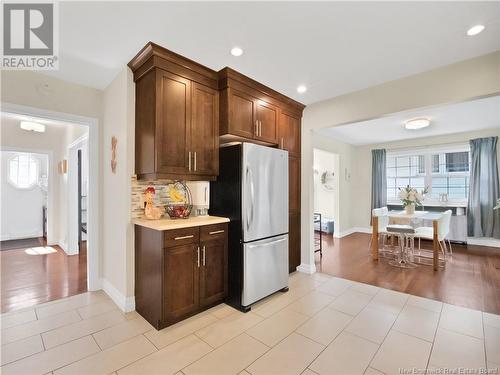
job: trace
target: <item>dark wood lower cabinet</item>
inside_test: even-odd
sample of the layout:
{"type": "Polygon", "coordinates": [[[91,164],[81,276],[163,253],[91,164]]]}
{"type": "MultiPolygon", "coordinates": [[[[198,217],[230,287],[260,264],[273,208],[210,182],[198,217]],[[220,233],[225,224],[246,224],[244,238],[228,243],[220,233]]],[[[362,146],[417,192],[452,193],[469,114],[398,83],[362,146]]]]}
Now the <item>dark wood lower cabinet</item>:
{"type": "Polygon", "coordinates": [[[164,231],[160,231],[136,225],[135,230],[135,289],[136,311],[158,330],[177,322],[224,301],[227,295],[228,249],[227,223],[217,224],[164,231]]]}
{"type": "Polygon", "coordinates": [[[164,249],[163,306],[163,317],[166,322],[176,321],[182,318],[199,307],[199,287],[200,273],[198,265],[198,244],[188,244],[164,249]]]}

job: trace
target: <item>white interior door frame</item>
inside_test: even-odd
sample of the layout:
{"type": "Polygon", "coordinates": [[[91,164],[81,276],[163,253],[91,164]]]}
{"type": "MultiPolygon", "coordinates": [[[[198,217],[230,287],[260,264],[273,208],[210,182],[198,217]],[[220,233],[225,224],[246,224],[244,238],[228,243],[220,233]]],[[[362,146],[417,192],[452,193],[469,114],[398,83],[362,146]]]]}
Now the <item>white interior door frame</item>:
{"type": "Polygon", "coordinates": [[[68,189],[67,224],[68,222],[67,231],[68,231],[67,236],[68,239],[67,254],[72,255],[79,253],[79,245],[78,240],[80,228],[78,226],[78,198],[79,200],[78,191],[78,150],[87,147],[88,139],[88,135],[86,134],[71,143],[68,147],[68,189]]]}
{"type": "Polygon", "coordinates": [[[17,147],[13,147],[3,146],[5,147],[0,147],[0,151],[4,151],[21,152],[28,153],[43,154],[47,155],[47,177],[48,181],[47,200],[47,244],[52,245],[57,243],[57,241],[54,237],[54,223],[52,219],[54,216],[54,187],[56,183],[56,177],[54,173],[52,173],[53,159],[53,151],[51,150],[29,148],[17,147]]]}
{"type": "Polygon", "coordinates": [[[100,167],[99,150],[100,131],[99,126],[99,122],[97,118],[88,117],[42,109],[4,102],[1,102],[1,110],[7,112],[22,115],[24,115],[85,125],[89,127],[89,141],[88,145],[89,155],[89,181],[88,204],[87,271],[87,284],[88,290],[97,290],[101,289],[100,274],[100,247],[99,202],[100,196],[99,185],[99,171],[100,167]]]}

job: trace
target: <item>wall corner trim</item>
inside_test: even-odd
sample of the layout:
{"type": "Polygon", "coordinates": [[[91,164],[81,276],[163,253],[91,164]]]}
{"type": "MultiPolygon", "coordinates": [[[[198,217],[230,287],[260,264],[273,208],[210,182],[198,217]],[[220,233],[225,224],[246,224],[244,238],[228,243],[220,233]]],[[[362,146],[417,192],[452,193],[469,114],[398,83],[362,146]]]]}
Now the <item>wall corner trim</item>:
{"type": "Polygon", "coordinates": [[[108,280],[103,278],[101,279],[102,289],[113,301],[123,312],[130,312],[135,310],[135,297],[126,297],[115,288],[108,280]]]}
{"type": "Polygon", "coordinates": [[[296,269],[299,273],[300,272],[308,274],[312,274],[316,272],[316,267],[314,264],[310,265],[311,264],[305,264],[303,263],[296,268],[296,269]]]}

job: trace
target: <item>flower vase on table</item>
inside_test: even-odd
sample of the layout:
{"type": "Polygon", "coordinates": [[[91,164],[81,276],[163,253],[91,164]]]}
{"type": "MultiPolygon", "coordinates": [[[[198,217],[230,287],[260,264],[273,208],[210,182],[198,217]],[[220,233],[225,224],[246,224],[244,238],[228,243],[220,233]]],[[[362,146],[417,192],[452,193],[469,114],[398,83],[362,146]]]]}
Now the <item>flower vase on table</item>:
{"type": "Polygon", "coordinates": [[[408,185],[404,188],[399,188],[399,197],[401,201],[407,215],[411,215],[415,213],[415,206],[421,206],[424,199],[424,195],[427,193],[428,189],[427,187],[420,192],[416,189],[408,185]]]}

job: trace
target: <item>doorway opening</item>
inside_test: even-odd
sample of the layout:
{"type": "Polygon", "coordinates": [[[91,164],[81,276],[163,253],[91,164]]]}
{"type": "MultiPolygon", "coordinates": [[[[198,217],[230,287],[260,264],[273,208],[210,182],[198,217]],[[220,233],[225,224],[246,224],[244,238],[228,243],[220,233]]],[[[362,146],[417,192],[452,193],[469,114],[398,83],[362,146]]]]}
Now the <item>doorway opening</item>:
{"type": "Polygon", "coordinates": [[[335,153],[330,152],[319,149],[313,149],[313,156],[314,200],[314,248],[316,259],[322,256],[325,249],[324,243],[328,238],[332,238],[338,232],[340,215],[339,214],[340,203],[339,198],[339,155],[335,153]]]}
{"type": "MultiPolygon", "coordinates": [[[[89,177],[91,169],[88,157],[90,123],[65,121],[47,116],[35,116],[29,109],[19,108],[9,112],[3,105],[0,151],[2,170],[2,188],[1,192],[2,222],[0,229],[1,289],[1,313],[12,311],[97,289],[90,285],[88,277],[89,271],[87,240],[93,217],[87,215],[89,188],[89,177]],[[85,228],[85,234],[80,233],[85,228]]],[[[90,246],[97,246],[95,239],[90,246]]]]}

